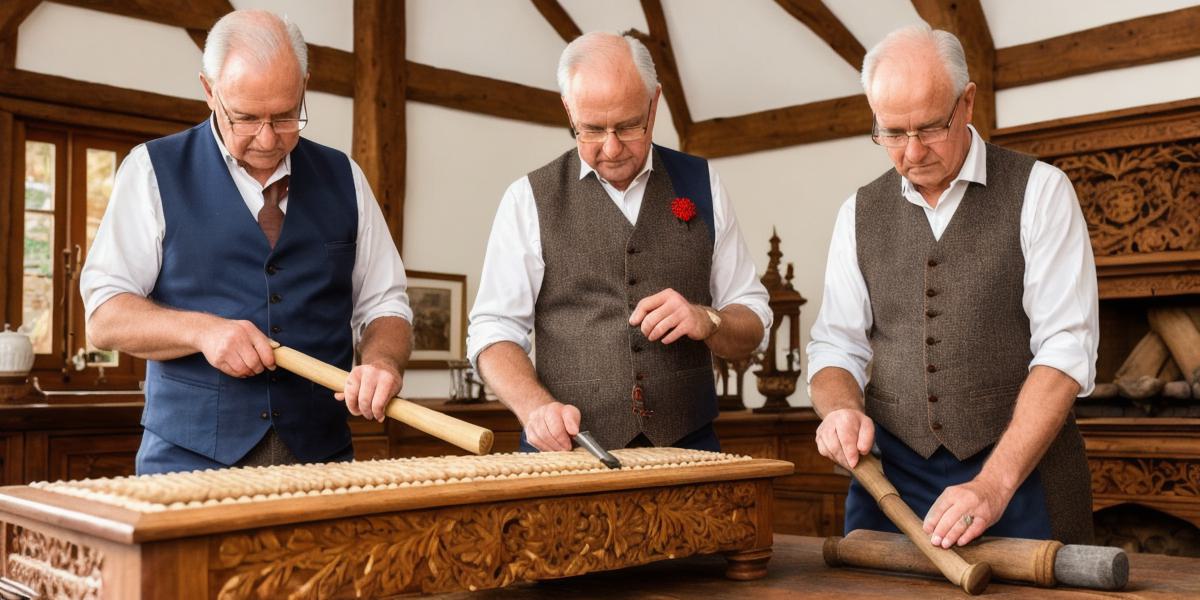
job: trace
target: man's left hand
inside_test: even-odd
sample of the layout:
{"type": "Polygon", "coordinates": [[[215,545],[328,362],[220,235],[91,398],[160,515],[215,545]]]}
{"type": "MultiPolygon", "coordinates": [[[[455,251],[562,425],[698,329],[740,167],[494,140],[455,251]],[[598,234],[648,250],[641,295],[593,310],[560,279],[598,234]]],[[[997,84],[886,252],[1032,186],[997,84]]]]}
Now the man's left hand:
{"type": "Polygon", "coordinates": [[[661,339],[663,344],[670,344],[684,336],[697,341],[705,340],[715,332],[716,326],[708,316],[703,307],[691,304],[677,291],[669,288],[656,294],[643,298],[637,305],[629,320],[629,325],[638,326],[650,342],[661,339]]]}
{"type": "Polygon", "coordinates": [[[386,416],[385,411],[389,401],[399,393],[403,383],[403,376],[393,366],[381,363],[359,365],[354,367],[348,378],[343,392],[335,394],[336,399],[345,401],[348,411],[352,414],[382,422],[386,416]]]}
{"type": "Polygon", "coordinates": [[[1000,485],[978,478],[966,483],[946,488],[932,506],[924,519],[923,530],[928,534],[933,545],[949,548],[955,544],[962,546],[977,538],[1002,517],[1012,494],[1004,491],[1000,485]],[[971,516],[969,527],[963,517],[971,516]]]}

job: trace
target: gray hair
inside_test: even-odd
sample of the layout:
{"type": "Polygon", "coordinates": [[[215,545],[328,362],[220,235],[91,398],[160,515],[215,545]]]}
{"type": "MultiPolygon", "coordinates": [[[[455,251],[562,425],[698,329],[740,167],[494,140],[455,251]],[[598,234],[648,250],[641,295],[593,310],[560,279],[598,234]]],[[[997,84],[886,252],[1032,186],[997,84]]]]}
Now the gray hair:
{"type": "Polygon", "coordinates": [[[298,26],[287,18],[262,10],[238,10],[227,14],[217,21],[207,35],[202,58],[203,75],[211,82],[218,81],[227,56],[233,47],[246,52],[260,64],[265,65],[278,56],[280,50],[289,45],[297,60],[302,78],[308,71],[307,45],[298,26]]]}
{"type": "Polygon", "coordinates": [[[578,37],[567,45],[560,56],[556,74],[557,82],[561,96],[568,96],[571,77],[578,66],[587,61],[592,54],[604,47],[605,42],[611,42],[613,37],[619,37],[625,41],[632,57],[633,63],[639,73],[648,96],[653,95],[659,85],[653,59],[649,51],[642,42],[628,34],[624,35],[604,32],[589,32],[578,37]]]}
{"type": "Polygon", "coordinates": [[[970,80],[967,63],[962,45],[955,35],[947,31],[933,29],[926,23],[922,22],[915,25],[907,26],[893,31],[874,46],[864,57],[861,75],[861,82],[864,90],[869,96],[877,65],[880,60],[897,42],[924,42],[932,45],[946,70],[956,97],[961,94],[970,80]]]}

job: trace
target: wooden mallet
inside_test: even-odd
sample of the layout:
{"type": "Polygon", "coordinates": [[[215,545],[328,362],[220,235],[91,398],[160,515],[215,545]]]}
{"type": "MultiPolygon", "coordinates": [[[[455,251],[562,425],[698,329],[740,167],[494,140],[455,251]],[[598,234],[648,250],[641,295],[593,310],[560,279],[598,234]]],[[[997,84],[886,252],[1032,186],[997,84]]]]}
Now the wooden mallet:
{"type": "MultiPolygon", "coordinates": [[[[391,399],[385,411],[387,416],[478,455],[489,454],[495,437],[492,431],[414,403],[397,396],[391,399]]],[[[291,348],[283,346],[272,340],[275,361],[278,366],[336,392],[343,392],[348,376],[348,372],[291,348]]]]}
{"type": "Polygon", "coordinates": [[[967,594],[974,595],[980,594],[986,589],[991,577],[990,565],[981,561],[971,565],[954,551],[932,545],[927,534],[923,530],[922,522],[904,502],[893,485],[888,481],[877,458],[871,454],[862,455],[853,470],[853,475],[872,496],[886,515],[938,569],[949,581],[961,587],[967,594]]]}

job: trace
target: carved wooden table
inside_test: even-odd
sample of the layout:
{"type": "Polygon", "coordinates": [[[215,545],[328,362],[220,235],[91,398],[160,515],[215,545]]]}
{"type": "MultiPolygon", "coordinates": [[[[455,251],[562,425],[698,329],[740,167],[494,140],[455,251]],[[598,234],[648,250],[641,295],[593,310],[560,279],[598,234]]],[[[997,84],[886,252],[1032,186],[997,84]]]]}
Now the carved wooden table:
{"type": "MultiPolygon", "coordinates": [[[[472,593],[455,593],[436,596],[440,600],[607,600],[614,598],[633,600],[698,600],[744,598],[767,600],[802,598],[837,600],[861,598],[962,600],[968,597],[958,588],[941,579],[858,570],[829,568],[823,561],[821,551],[824,538],[776,535],[770,572],[763,578],[750,582],[729,582],[720,575],[721,562],[718,557],[697,557],[661,562],[638,567],[472,593]]],[[[1200,559],[1144,554],[1130,554],[1130,582],[1124,591],[1114,592],[1061,588],[1050,589],[993,582],[981,598],[1089,599],[1100,598],[1200,598],[1200,559]]]]}
{"type": "Polygon", "coordinates": [[[47,597],[96,598],[349,598],[496,588],[519,582],[564,577],[700,554],[726,553],[726,576],[737,580],[764,577],[772,543],[771,512],[772,478],[792,473],[791,463],[699,451],[659,448],[614,451],[627,468],[610,471],[582,452],[390,460],[213,471],[0,488],[4,576],[33,587],[47,597]]]}

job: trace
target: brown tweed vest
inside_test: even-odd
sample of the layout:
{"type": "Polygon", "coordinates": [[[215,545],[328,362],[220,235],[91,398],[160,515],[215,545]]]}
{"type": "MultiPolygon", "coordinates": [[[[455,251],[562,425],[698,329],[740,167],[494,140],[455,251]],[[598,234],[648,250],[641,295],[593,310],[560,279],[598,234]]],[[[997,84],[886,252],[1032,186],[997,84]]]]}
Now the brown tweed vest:
{"type": "Polygon", "coordinates": [[[657,446],[669,445],[712,421],[718,415],[711,358],[705,343],[683,338],[669,345],[648,341],[639,328],[627,323],[638,300],[670,287],[693,303],[711,305],[709,286],[712,252],[711,235],[699,216],[685,224],[671,213],[670,204],[675,195],[671,181],[656,153],[636,225],[630,222],[602,188],[594,172],[580,180],[580,160],[575,149],[529,175],[538,213],[545,273],[535,308],[536,363],[539,379],[557,400],[580,408],[583,428],[590,430],[605,448],[624,447],[641,432],[657,446]]]}
{"type": "MultiPolygon", "coordinates": [[[[900,175],[893,169],[858,191],[856,202],[857,259],[869,292],[873,321],[870,338],[874,354],[870,382],[865,391],[867,415],[926,458],[943,446],[961,461],[995,445],[1007,427],[1031,361],[1030,324],[1023,306],[1024,259],[1020,239],[1020,221],[1026,186],[1035,159],[988,144],[986,148],[987,186],[972,182],[940,240],[935,239],[922,209],[903,198],[900,175]]],[[[1091,539],[1090,478],[1080,434],[1070,416],[1038,466],[1056,539],[1077,543],[1091,539]]]]}

